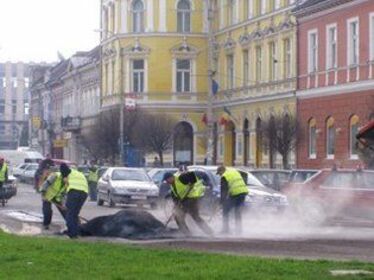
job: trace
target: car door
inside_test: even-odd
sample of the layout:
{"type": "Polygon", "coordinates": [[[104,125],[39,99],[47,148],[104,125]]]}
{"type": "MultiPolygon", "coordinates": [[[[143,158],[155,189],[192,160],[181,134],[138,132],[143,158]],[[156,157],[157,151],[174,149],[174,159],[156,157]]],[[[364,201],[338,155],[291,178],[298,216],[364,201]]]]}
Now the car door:
{"type": "Polygon", "coordinates": [[[357,171],[354,176],[355,176],[354,194],[351,207],[353,209],[352,213],[353,212],[357,218],[367,219],[374,220],[374,172],[370,171],[357,171]]]}

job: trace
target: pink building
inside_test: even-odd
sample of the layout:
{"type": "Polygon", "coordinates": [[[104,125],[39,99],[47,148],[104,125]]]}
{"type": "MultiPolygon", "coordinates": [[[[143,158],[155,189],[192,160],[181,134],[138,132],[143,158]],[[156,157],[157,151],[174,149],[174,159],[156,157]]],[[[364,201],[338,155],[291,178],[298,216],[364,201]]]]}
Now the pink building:
{"type": "Polygon", "coordinates": [[[343,167],[357,167],[360,163],[355,146],[355,135],[359,128],[374,116],[374,0],[307,0],[296,8],[294,12],[298,21],[298,86],[297,94],[298,100],[298,116],[303,132],[303,136],[299,143],[297,153],[297,165],[301,168],[315,168],[330,167],[334,164],[343,167]]]}

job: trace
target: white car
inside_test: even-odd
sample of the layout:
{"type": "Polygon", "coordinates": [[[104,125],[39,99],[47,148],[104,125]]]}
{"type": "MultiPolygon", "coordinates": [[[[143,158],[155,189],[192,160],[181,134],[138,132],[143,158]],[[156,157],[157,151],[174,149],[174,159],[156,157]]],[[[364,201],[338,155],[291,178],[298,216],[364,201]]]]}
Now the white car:
{"type": "Polygon", "coordinates": [[[97,204],[100,206],[107,202],[109,207],[113,207],[117,204],[135,204],[140,205],[149,204],[152,208],[156,208],[159,194],[159,190],[156,184],[153,182],[144,169],[134,168],[110,167],[98,181],[97,190],[98,197],[97,198],[97,204]]]}
{"type": "Polygon", "coordinates": [[[30,163],[25,167],[23,172],[19,175],[19,178],[21,182],[24,182],[28,184],[33,184],[34,182],[34,180],[35,174],[39,166],[39,165],[34,163],[30,163]]]}
{"type": "Polygon", "coordinates": [[[21,176],[21,175],[25,170],[25,168],[30,164],[28,163],[22,163],[24,164],[20,164],[13,168],[12,172],[14,177],[18,177],[17,178],[21,176]]]}

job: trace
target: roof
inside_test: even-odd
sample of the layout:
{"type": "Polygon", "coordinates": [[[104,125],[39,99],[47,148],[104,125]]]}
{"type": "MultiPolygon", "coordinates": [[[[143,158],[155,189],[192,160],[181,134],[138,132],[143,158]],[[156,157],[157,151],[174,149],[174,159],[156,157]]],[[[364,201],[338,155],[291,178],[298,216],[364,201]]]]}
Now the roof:
{"type": "Polygon", "coordinates": [[[341,5],[345,3],[355,1],[353,0],[302,0],[304,1],[299,1],[299,4],[293,10],[294,14],[298,17],[302,17],[315,13],[327,10],[328,9],[341,5]]]}

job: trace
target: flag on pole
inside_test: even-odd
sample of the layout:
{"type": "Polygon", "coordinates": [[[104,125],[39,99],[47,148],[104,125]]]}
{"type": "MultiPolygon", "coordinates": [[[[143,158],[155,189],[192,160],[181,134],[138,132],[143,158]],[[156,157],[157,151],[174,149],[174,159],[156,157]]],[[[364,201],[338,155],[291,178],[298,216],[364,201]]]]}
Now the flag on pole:
{"type": "Polygon", "coordinates": [[[218,83],[213,79],[212,82],[212,91],[213,95],[216,95],[218,93],[219,87],[218,83]]]}

